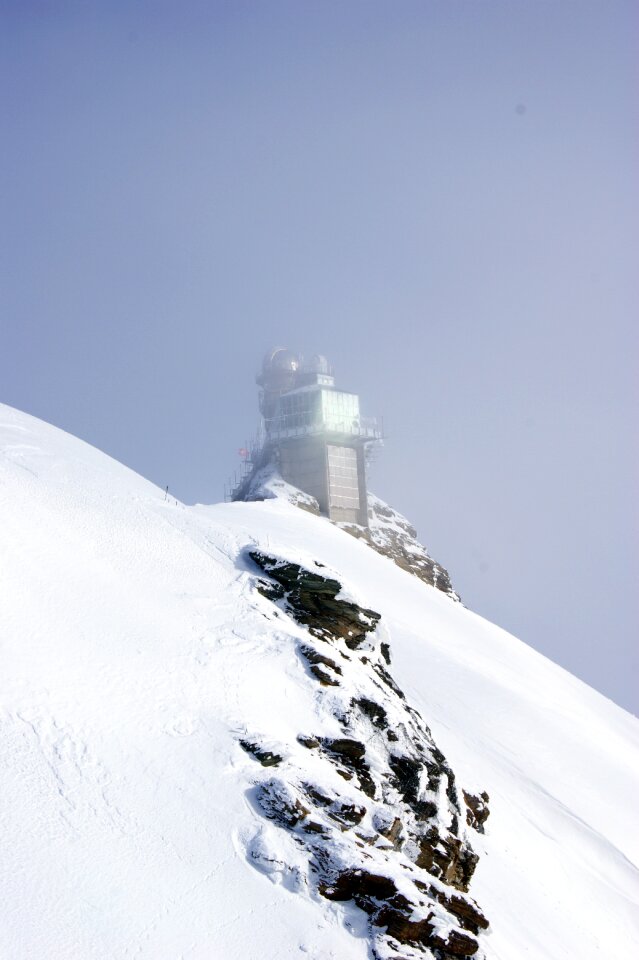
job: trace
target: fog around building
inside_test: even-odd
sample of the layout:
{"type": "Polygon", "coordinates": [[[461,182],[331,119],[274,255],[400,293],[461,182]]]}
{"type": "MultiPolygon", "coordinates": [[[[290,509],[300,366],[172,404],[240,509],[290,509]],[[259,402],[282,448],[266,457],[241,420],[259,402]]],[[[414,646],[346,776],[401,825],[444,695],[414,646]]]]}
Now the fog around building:
{"type": "Polygon", "coordinates": [[[329,357],[339,388],[359,392],[363,413],[383,417],[386,440],[372,467],[369,487],[408,516],[469,607],[508,629],[622,705],[637,712],[638,538],[636,505],[637,199],[636,5],[632,3],[331,3],[50,3],[2,4],[2,157],[2,400],[81,436],[189,503],[219,500],[259,419],[255,378],[265,351],[276,344],[329,357]]]}

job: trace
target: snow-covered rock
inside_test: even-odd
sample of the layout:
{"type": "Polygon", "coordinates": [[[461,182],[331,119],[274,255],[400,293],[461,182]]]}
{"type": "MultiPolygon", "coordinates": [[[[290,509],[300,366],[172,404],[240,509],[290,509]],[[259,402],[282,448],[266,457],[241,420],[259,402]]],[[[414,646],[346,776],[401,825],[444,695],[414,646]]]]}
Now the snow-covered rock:
{"type": "Polygon", "coordinates": [[[275,499],[280,499],[313,513],[320,514],[318,501],[309,494],[290,484],[284,480],[273,462],[266,459],[262,465],[258,465],[238,489],[235,499],[248,502],[275,499]]]}
{"type": "Polygon", "coordinates": [[[459,596],[452,586],[448,571],[431,557],[426,548],[418,541],[416,530],[404,516],[373,494],[368,493],[368,528],[352,524],[340,524],[345,531],[367,542],[374,550],[391,559],[401,568],[440,590],[455,600],[460,600],[459,596]]]}
{"type": "Polygon", "coordinates": [[[639,937],[639,846],[634,811],[639,783],[639,725],[634,718],[529,648],[323,518],[276,499],[191,508],[165,499],[164,492],[79,440],[7,407],[0,407],[0,697],[0,844],[0,956],[18,960],[101,960],[106,958],[272,960],[302,955],[319,960],[409,956],[408,950],[469,952],[471,936],[487,959],[591,960],[631,955],[639,937]],[[339,584],[331,629],[301,612],[273,573],[281,564],[339,584]],[[446,871],[446,845],[454,835],[478,859],[471,882],[446,871]],[[415,801],[440,832],[444,846],[422,859],[415,801]],[[359,609],[364,637],[357,644],[357,623],[340,636],[339,617],[359,609]],[[457,921],[475,902],[491,926],[472,919],[477,935],[457,921]],[[409,917],[405,913],[416,889],[425,895],[409,917]],[[282,826],[283,802],[300,817],[282,826]],[[437,785],[428,768],[434,759],[442,769],[437,785]],[[423,768],[397,761],[424,758],[423,768]]]}
{"type": "MultiPolygon", "coordinates": [[[[366,543],[375,550],[390,559],[403,569],[442,591],[455,600],[460,599],[453,587],[447,570],[432,558],[425,547],[418,540],[416,531],[407,518],[369,491],[367,505],[368,527],[350,523],[337,523],[343,530],[366,543]]],[[[288,483],[282,478],[276,465],[265,448],[261,454],[261,459],[237,489],[234,499],[248,502],[279,498],[308,511],[319,514],[319,504],[315,498],[288,483]]]]}
{"type": "MultiPolygon", "coordinates": [[[[307,869],[301,875],[305,886],[336,902],[354,902],[370,919],[371,949],[376,960],[393,960],[400,948],[405,959],[424,957],[424,947],[442,959],[483,955],[476,936],[490,925],[475,902],[466,896],[478,861],[468,836],[467,823],[481,831],[488,813],[486,793],[476,798],[459,791],[454,773],[416,710],[411,707],[390,673],[391,645],[377,614],[345,597],[340,583],[321,566],[313,571],[254,550],[248,556],[267,579],[260,578],[258,590],[308,632],[296,649],[312,676],[326,689],[318,701],[318,716],[311,734],[298,734],[297,743],[277,745],[277,752],[260,744],[258,737],[241,745],[266,767],[281,766],[278,777],[264,777],[254,796],[258,809],[292,836],[295,843],[307,853],[307,869]],[[293,749],[300,743],[307,752],[293,749]]],[[[273,860],[261,844],[254,860],[268,864],[273,860]]]]}

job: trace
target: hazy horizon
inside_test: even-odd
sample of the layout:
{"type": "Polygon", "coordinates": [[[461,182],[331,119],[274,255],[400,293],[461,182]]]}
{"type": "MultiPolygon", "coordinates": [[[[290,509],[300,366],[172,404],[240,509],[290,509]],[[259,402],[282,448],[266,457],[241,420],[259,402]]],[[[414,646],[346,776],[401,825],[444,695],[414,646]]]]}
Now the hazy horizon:
{"type": "Polygon", "coordinates": [[[364,414],[383,416],[387,439],[372,468],[369,487],[407,516],[470,608],[503,626],[626,708],[639,713],[636,484],[638,235],[636,5],[629,2],[563,4],[495,2],[242,2],[49,4],[2,4],[2,112],[4,124],[2,227],[2,400],[78,435],[188,502],[218,501],[258,420],[256,376],[264,352],[276,343],[330,358],[338,386],[359,392],[364,414]]]}

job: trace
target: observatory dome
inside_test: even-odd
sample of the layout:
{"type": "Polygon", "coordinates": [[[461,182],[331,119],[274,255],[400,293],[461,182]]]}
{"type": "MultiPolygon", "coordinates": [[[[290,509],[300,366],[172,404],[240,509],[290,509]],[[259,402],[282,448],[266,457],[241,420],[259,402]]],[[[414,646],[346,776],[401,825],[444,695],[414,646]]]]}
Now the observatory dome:
{"type": "Polygon", "coordinates": [[[298,356],[288,349],[284,347],[276,347],[268,352],[264,358],[262,366],[263,372],[266,374],[277,371],[281,371],[294,372],[298,370],[300,364],[298,356]]]}
{"type": "Polygon", "coordinates": [[[308,366],[309,371],[318,374],[330,375],[331,371],[329,362],[325,356],[320,354],[314,354],[308,366]]]}

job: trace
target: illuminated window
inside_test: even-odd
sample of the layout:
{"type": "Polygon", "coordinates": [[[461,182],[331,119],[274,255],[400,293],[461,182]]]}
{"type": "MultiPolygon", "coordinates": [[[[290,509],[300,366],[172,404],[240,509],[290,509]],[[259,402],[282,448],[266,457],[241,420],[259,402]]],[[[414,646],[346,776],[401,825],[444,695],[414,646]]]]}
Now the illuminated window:
{"type": "Polygon", "coordinates": [[[322,413],[324,425],[331,430],[347,433],[352,433],[359,417],[359,400],[358,395],[331,390],[322,390],[322,413]]]}

